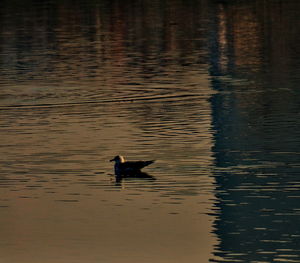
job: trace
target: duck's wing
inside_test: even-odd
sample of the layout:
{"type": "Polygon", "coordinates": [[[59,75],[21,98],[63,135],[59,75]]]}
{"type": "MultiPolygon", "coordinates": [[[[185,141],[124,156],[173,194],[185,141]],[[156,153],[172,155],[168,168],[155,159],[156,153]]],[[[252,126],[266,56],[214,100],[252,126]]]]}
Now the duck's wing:
{"type": "Polygon", "coordinates": [[[153,160],[149,161],[131,161],[123,163],[122,164],[122,169],[129,170],[139,170],[146,166],[147,166],[153,163],[155,161],[153,160]]]}

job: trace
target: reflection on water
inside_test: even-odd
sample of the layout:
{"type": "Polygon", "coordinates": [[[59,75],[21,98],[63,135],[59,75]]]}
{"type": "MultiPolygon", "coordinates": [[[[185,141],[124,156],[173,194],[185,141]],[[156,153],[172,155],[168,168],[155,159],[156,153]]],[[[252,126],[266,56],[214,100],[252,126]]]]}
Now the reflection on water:
{"type": "Polygon", "coordinates": [[[225,261],[246,262],[300,262],[300,232],[298,224],[300,217],[299,201],[300,195],[299,162],[300,137],[299,130],[300,124],[298,116],[299,110],[299,79],[295,78],[299,68],[299,63],[296,59],[295,47],[299,48],[295,42],[296,34],[294,30],[282,32],[281,28],[295,28],[296,14],[290,9],[296,7],[289,1],[283,4],[261,5],[259,9],[254,5],[247,3],[240,5],[231,4],[219,6],[219,13],[215,27],[219,33],[215,44],[219,48],[212,54],[219,57],[212,66],[214,88],[220,92],[212,96],[213,124],[215,130],[213,151],[215,159],[216,199],[214,211],[216,218],[214,222],[215,231],[220,241],[215,252],[219,262],[225,261]],[[274,20],[266,20],[265,9],[269,16],[281,19],[280,25],[274,20]],[[238,79],[240,83],[232,82],[229,78],[238,79]],[[289,11],[289,18],[281,14],[289,11]]]}
{"type": "Polygon", "coordinates": [[[297,7],[296,1],[214,1],[198,0],[186,2],[178,1],[45,1],[37,3],[29,0],[22,3],[6,2],[0,8],[0,113],[1,119],[0,194],[0,248],[2,261],[13,263],[26,262],[112,262],[221,262],[225,261],[252,262],[300,262],[299,203],[300,190],[299,171],[299,74],[297,7]],[[156,159],[156,163],[144,169],[146,177],[115,179],[110,158],[120,153],[130,160],[156,159]]]}

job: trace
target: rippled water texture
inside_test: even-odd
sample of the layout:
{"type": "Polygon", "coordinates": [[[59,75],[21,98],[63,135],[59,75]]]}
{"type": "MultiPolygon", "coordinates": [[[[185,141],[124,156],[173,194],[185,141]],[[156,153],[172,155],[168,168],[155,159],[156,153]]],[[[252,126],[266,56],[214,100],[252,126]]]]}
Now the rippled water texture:
{"type": "Polygon", "coordinates": [[[299,2],[291,0],[245,1],[218,0],[172,1],[28,1],[4,1],[0,8],[0,257],[2,263],[100,263],[130,263],[239,262],[300,262],[300,169],[299,12],[299,2]],[[118,154],[122,154],[129,160],[157,160],[144,170],[149,177],[115,180],[112,163],[107,161],[118,154]]]}

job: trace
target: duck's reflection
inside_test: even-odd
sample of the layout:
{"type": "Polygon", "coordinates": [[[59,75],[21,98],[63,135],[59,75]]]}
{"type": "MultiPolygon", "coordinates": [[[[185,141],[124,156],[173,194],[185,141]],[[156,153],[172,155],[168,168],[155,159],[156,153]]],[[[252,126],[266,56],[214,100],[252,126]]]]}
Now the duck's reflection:
{"type": "Polygon", "coordinates": [[[115,175],[115,182],[117,186],[120,186],[123,180],[124,181],[130,181],[134,180],[135,181],[142,180],[147,181],[147,180],[151,181],[155,181],[157,179],[153,176],[148,174],[149,173],[142,172],[137,173],[125,174],[119,175],[115,175]]]}

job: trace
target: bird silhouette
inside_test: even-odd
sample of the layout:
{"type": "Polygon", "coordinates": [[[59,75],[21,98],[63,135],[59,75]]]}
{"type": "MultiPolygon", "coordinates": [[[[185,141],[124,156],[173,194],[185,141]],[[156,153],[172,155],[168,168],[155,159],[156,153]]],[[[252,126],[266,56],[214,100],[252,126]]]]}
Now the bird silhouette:
{"type": "Polygon", "coordinates": [[[155,160],[145,161],[125,161],[124,157],[120,155],[116,156],[110,160],[111,162],[113,161],[115,162],[114,167],[115,175],[118,176],[136,176],[138,177],[140,173],[142,175],[141,169],[153,163],[154,161],[155,160]]]}

